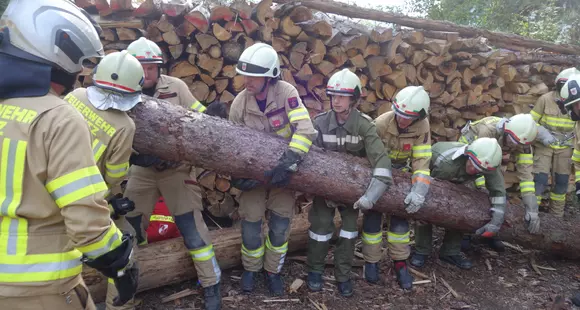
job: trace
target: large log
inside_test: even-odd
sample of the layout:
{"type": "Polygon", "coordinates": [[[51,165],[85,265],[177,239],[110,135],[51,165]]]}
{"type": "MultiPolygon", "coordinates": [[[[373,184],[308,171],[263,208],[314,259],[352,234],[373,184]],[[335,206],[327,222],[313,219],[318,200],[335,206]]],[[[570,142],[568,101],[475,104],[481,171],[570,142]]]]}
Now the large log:
{"type": "MultiPolygon", "coordinates": [[[[134,144],[137,151],[149,153],[171,161],[185,160],[206,168],[237,177],[251,178],[264,181],[264,170],[275,166],[279,157],[287,147],[288,141],[216,118],[193,112],[188,112],[183,108],[148,99],[131,113],[137,128],[134,144]]],[[[406,213],[403,201],[411,186],[409,173],[393,171],[394,184],[377,203],[375,207],[379,211],[403,217],[427,221],[439,226],[472,233],[490,220],[488,197],[483,193],[445,181],[436,180],[432,182],[426,205],[417,213],[410,215],[406,213]]],[[[300,170],[294,174],[288,187],[293,190],[326,197],[346,203],[354,203],[365,191],[371,176],[371,170],[366,160],[331,152],[325,152],[314,146],[300,166],[300,170]]],[[[540,250],[550,251],[571,258],[580,258],[580,227],[571,219],[559,219],[547,214],[541,214],[542,225],[541,233],[534,235],[528,233],[523,222],[524,208],[518,205],[511,205],[507,210],[501,233],[502,239],[540,250]]]]}
{"type": "MultiPolygon", "coordinates": [[[[330,0],[321,1],[319,0],[301,0],[300,4],[307,7],[324,12],[341,15],[349,17],[387,22],[419,29],[442,31],[452,32],[456,32],[463,36],[469,36],[474,37],[481,36],[486,38],[493,44],[499,47],[510,46],[518,46],[528,48],[541,48],[546,51],[577,55],[580,55],[580,46],[567,44],[557,44],[541,40],[527,38],[517,35],[490,31],[483,29],[459,25],[445,21],[430,20],[407,16],[399,14],[364,8],[357,6],[330,0]]],[[[288,3],[295,0],[272,0],[276,3],[288,3]]]]}

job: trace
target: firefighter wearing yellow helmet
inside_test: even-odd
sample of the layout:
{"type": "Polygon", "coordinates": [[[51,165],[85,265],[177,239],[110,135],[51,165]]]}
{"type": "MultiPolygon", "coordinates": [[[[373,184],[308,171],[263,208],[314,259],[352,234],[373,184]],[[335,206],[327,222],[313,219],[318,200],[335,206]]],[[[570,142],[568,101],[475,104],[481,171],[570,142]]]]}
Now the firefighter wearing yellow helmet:
{"type": "MultiPolygon", "coordinates": [[[[472,182],[481,175],[485,175],[486,187],[489,191],[491,206],[491,221],[476,231],[476,235],[490,238],[497,234],[503,223],[506,204],[506,192],[504,186],[504,179],[500,167],[502,159],[502,149],[495,138],[481,137],[466,145],[460,142],[439,142],[434,144],[432,148],[433,152],[430,165],[432,177],[457,183],[472,182]]],[[[457,266],[463,269],[470,269],[472,265],[471,261],[461,255],[461,246],[462,232],[447,229],[438,257],[443,261],[457,266]]],[[[425,263],[426,259],[432,252],[432,224],[417,225],[415,233],[416,250],[411,259],[411,264],[417,267],[422,267],[425,263]]]]}
{"type": "Polygon", "coordinates": [[[313,291],[321,291],[323,286],[322,275],[329,246],[329,242],[335,230],[333,221],[336,210],[340,211],[342,224],[334,254],[335,264],[335,276],[340,294],[347,297],[354,294],[350,275],[356,240],[358,235],[357,222],[359,209],[364,212],[363,237],[364,246],[363,253],[368,266],[375,266],[381,256],[381,233],[382,214],[371,209],[392,183],[391,163],[379,138],[371,118],[356,109],[360,98],[362,88],[359,78],[348,69],[342,69],[330,78],[327,85],[327,93],[331,99],[332,110],[318,115],[314,119],[315,128],[318,132],[318,136],[314,143],[318,146],[328,150],[367,158],[373,166],[373,176],[364,195],[353,205],[347,205],[331,201],[321,197],[315,197],[309,215],[309,239],[307,259],[308,271],[308,287],[313,291]],[[371,245],[370,251],[367,244],[371,245]]]}
{"type": "Polygon", "coordinates": [[[570,159],[573,153],[574,128],[575,123],[566,112],[558,108],[558,102],[562,101],[560,91],[570,76],[580,73],[576,68],[567,68],[559,73],[555,80],[555,90],[542,95],[537,101],[530,113],[539,125],[539,132],[537,140],[534,144],[534,171],[535,193],[539,205],[543,194],[548,184],[549,175],[553,172],[552,187],[550,194],[550,201],[549,212],[559,217],[563,217],[566,198],[566,193],[568,186],[569,175],[571,171],[570,159]]]}

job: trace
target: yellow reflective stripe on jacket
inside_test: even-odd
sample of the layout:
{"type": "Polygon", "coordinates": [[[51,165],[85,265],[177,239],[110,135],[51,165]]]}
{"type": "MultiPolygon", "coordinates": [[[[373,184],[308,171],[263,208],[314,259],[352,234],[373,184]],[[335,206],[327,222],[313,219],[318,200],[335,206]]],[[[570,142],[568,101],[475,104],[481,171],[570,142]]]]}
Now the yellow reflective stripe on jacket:
{"type": "Polygon", "coordinates": [[[26,255],[28,242],[27,240],[28,230],[28,221],[24,218],[14,218],[3,216],[0,223],[0,256],[5,255],[26,255]]]}
{"type": "Polygon", "coordinates": [[[363,231],[362,236],[362,242],[365,244],[371,244],[369,245],[381,243],[382,239],[382,232],[377,233],[375,234],[367,233],[363,231]]]}
{"type": "Polygon", "coordinates": [[[259,258],[264,256],[265,250],[264,245],[254,250],[248,250],[242,243],[241,253],[246,256],[249,257],[255,258],[259,258]]]}
{"type": "Polygon", "coordinates": [[[291,124],[292,123],[302,120],[306,120],[310,118],[309,113],[306,108],[298,108],[293,110],[288,113],[288,117],[291,124]]]}
{"type": "Polygon", "coordinates": [[[111,226],[100,240],[92,244],[85,246],[76,248],[88,257],[92,259],[96,258],[116,248],[121,244],[122,240],[122,233],[111,220],[111,226]]]}
{"type": "Polygon", "coordinates": [[[201,113],[205,112],[207,108],[202,104],[201,103],[200,101],[195,101],[190,107],[190,109],[201,113]]]}
{"type": "Polygon", "coordinates": [[[53,198],[58,206],[62,208],[81,199],[108,189],[97,167],[94,166],[93,166],[77,170],[57,178],[46,184],[46,188],[53,198]]]}
{"type": "Polygon", "coordinates": [[[120,178],[126,175],[128,171],[129,167],[129,162],[127,162],[120,164],[116,165],[112,165],[107,163],[105,164],[106,168],[106,173],[109,177],[116,178],[120,178]]]}
{"type": "Polygon", "coordinates": [[[20,204],[22,199],[23,181],[23,175],[25,166],[27,142],[5,138],[4,137],[0,151],[0,215],[12,217],[16,217],[16,210],[20,204]]]}
{"type": "Polygon", "coordinates": [[[482,187],[485,186],[485,177],[483,176],[478,177],[475,181],[475,185],[478,187],[482,187]]]}
{"type": "Polygon", "coordinates": [[[106,148],[106,145],[99,140],[95,138],[92,143],[93,157],[97,163],[103,154],[106,148]]]}
{"type": "Polygon", "coordinates": [[[580,180],[580,171],[575,171],[575,182],[579,182],[580,180]]]}
{"type": "Polygon", "coordinates": [[[402,234],[398,234],[393,232],[388,231],[387,234],[387,239],[389,243],[409,243],[410,241],[409,237],[411,233],[407,232],[402,234]]]}
{"type": "Polygon", "coordinates": [[[576,162],[580,162],[580,151],[579,151],[575,149],[574,149],[572,157],[572,160],[576,162]]]}
{"type": "MultiPolygon", "coordinates": [[[[469,142],[466,137],[462,135],[459,139],[458,143],[459,142],[466,144],[469,144],[469,142]]],[[[477,139],[477,136],[474,136],[474,139],[477,139]]]]}
{"type": "Polygon", "coordinates": [[[62,253],[41,254],[19,255],[0,255],[0,282],[10,283],[29,282],[43,282],[69,278],[78,275],[82,272],[81,252],[74,250],[73,251],[62,253]]]}
{"type": "Polygon", "coordinates": [[[533,118],[535,122],[538,122],[542,115],[533,110],[531,110],[530,113],[533,118]]]}
{"type": "Polygon", "coordinates": [[[209,260],[213,257],[215,256],[213,245],[210,244],[210,245],[194,250],[189,251],[193,261],[205,261],[209,260]]]}
{"type": "Polygon", "coordinates": [[[157,215],[153,214],[155,215],[151,215],[150,220],[150,222],[155,221],[160,221],[169,222],[173,223],[174,221],[172,216],[161,215],[157,215]]]}
{"type": "Polygon", "coordinates": [[[419,145],[417,146],[413,146],[412,149],[412,157],[415,158],[419,158],[430,157],[432,156],[431,145],[419,145]]]}
{"type": "Polygon", "coordinates": [[[563,129],[573,129],[575,125],[575,121],[572,120],[566,117],[563,118],[550,116],[543,114],[541,120],[542,125],[547,125],[551,127],[555,127],[563,129]]]}
{"type": "Polygon", "coordinates": [[[520,191],[522,194],[530,192],[535,192],[535,185],[534,181],[523,181],[525,182],[520,182],[520,191]]]}
{"type": "Polygon", "coordinates": [[[290,148],[293,148],[302,152],[307,153],[312,145],[312,141],[305,137],[296,133],[294,133],[290,142],[289,145],[290,148]]]}
{"type": "Polygon", "coordinates": [[[285,126],[280,129],[276,131],[276,134],[282,137],[287,138],[291,137],[292,133],[292,130],[290,124],[286,124],[285,126]]]}
{"type": "Polygon", "coordinates": [[[549,146],[553,149],[567,149],[571,147],[569,146],[564,146],[552,144],[549,146]]]}
{"type": "Polygon", "coordinates": [[[516,164],[533,164],[533,155],[531,154],[520,154],[517,156],[517,160],[516,164]]]}

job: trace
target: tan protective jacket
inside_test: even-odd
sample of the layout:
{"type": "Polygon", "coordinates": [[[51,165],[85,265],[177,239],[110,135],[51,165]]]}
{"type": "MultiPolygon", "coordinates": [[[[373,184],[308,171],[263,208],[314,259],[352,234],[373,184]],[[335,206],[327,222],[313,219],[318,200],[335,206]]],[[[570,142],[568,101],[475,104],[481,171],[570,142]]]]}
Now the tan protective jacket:
{"type": "Polygon", "coordinates": [[[429,120],[426,118],[411,125],[402,132],[399,132],[395,117],[395,111],[389,111],[377,117],[374,121],[376,125],[378,135],[381,139],[385,147],[389,151],[389,156],[394,165],[407,165],[410,158],[411,160],[411,166],[413,173],[412,183],[418,180],[429,181],[424,178],[420,178],[421,175],[430,176],[430,163],[432,154],[431,145],[431,133],[429,120]]]}
{"type": "MultiPolygon", "coordinates": [[[[565,149],[573,145],[573,140],[569,139],[572,135],[574,131],[575,123],[568,114],[563,114],[555,101],[558,97],[556,91],[552,91],[541,96],[536,102],[530,113],[536,122],[551,132],[558,141],[550,146],[554,149],[565,149]]],[[[544,147],[539,140],[534,144],[537,146],[544,147]]]]}
{"type": "MultiPolygon", "coordinates": [[[[522,195],[530,194],[535,196],[535,185],[533,179],[533,156],[531,146],[515,146],[511,147],[505,140],[504,134],[502,129],[497,127],[501,125],[502,118],[493,116],[489,116],[474,122],[471,122],[458,141],[467,144],[468,144],[481,137],[495,138],[498,142],[502,149],[503,153],[508,153],[512,159],[516,161],[517,176],[520,182],[520,190],[522,195]]],[[[475,181],[477,186],[482,186],[485,182],[483,178],[479,178],[475,181]]]]}
{"type": "Polygon", "coordinates": [[[574,149],[572,157],[572,161],[574,166],[575,176],[575,183],[580,182],[580,139],[577,137],[580,137],[580,126],[578,126],[578,122],[576,122],[575,130],[575,134],[576,138],[574,140],[574,149]]]}
{"type": "Polygon", "coordinates": [[[176,105],[179,105],[185,108],[202,113],[205,112],[206,108],[203,104],[194,97],[185,82],[178,78],[165,75],[160,75],[156,87],[156,91],[153,97],[162,99],[176,105]]]}
{"type": "Polygon", "coordinates": [[[109,189],[119,185],[126,177],[129,166],[129,161],[132,151],[133,140],[135,132],[135,125],[133,121],[125,112],[113,109],[103,110],[98,110],[89,101],[87,95],[87,89],[83,88],[77,88],[63,99],[73,105],[83,116],[88,124],[91,131],[93,154],[98,167],[109,189]]]}
{"type": "Polygon", "coordinates": [[[276,134],[285,138],[290,139],[289,148],[299,154],[303,154],[308,152],[317,133],[313,126],[309,113],[303,104],[295,87],[284,81],[279,80],[274,84],[269,86],[265,111],[261,112],[254,96],[244,90],[237,95],[232,104],[230,109],[229,120],[235,123],[244,125],[257,130],[276,134]]]}
{"type": "Polygon", "coordinates": [[[121,245],[121,233],[112,222],[104,196],[107,187],[95,163],[91,150],[91,137],[87,124],[74,108],[51,92],[41,97],[0,100],[0,174],[2,178],[0,185],[0,296],[31,296],[61,294],[69,291],[81,282],[82,264],[80,260],[83,253],[90,258],[96,258],[121,245]]]}

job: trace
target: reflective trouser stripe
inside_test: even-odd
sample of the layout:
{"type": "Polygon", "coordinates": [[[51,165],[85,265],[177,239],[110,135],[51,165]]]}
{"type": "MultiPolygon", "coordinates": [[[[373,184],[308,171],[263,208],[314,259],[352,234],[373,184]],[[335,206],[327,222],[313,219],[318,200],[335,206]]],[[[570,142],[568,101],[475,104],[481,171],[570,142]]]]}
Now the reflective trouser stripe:
{"type": "Polygon", "coordinates": [[[317,234],[309,230],[308,232],[310,239],[320,242],[326,242],[330,240],[332,238],[333,234],[332,232],[330,233],[325,235],[317,234]]]}
{"type": "Polygon", "coordinates": [[[485,177],[483,176],[479,177],[475,180],[475,183],[477,187],[481,187],[485,186],[485,177]]]}
{"type": "Polygon", "coordinates": [[[286,242],[282,245],[277,247],[272,245],[268,236],[266,240],[266,247],[270,250],[278,254],[283,254],[287,252],[288,248],[288,242],[286,242]]]}
{"type": "Polygon", "coordinates": [[[119,246],[122,242],[122,233],[111,220],[111,226],[100,240],[96,242],[86,246],[78,247],[78,250],[85,254],[89,258],[93,259],[111,251],[119,246]]]}
{"type": "Polygon", "coordinates": [[[575,182],[580,182],[580,171],[575,171],[575,182]]]}
{"type": "Polygon", "coordinates": [[[27,142],[3,138],[0,150],[0,214],[14,218],[16,217],[16,210],[21,203],[23,186],[23,176],[25,164],[27,142]]]}
{"type": "Polygon", "coordinates": [[[68,278],[78,275],[82,272],[81,252],[74,250],[69,252],[52,254],[11,255],[0,254],[0,282],[8,283],[29,282],[42,282],[68,278]]]}
{"type": "Polygon", "coordinates": [[[210,244],[210,245],[194,250],[189,251],[193,261],[206,261],[210,259],[215,256],[213,245],[210,244]]]}
{"type": "Polygon", "coordinates": [[[575,149],[573,151],[572,160],[576,162],[580,162],[580,151],[579,151],[575,149]]]}
{"type": "Polygon", "coordinates": [[[95,162],[98,162],[104,152],[106,148],[106,145],[99,140],[95,138],[92,143],[92,146],[93,156],[95,160],[95,162]]]}
{"type": "Polygon", "coordinates": [[[246,256],[249,257],[255,258],[259,258],[264,256],[265,249],[264,245],[263,245],[255,250],[248,250],[242,243],[241,253],[246,256]]]}
{"type": "Polygon", "coordinates": [[[566,194],[559,194],[551,192],[550,193],[550,199],[554,201],[565,201],[566,199],[566,194]]]}
{"type": "Polygon", "coordinates": [[[53,180],[46,184],[46,188],[53,198],[58,206],[62,208],[79,200],[103,191],[107,191],[108,189],[96,165],[74,171],[53,180]]]}
{"type": "Polygon", "coordinates": [[[523,194],[529,192],[535,192],[535,183],[532,181],[523,181],[525,182],[520,182],[520,192],[523,194]]]}
{"type": "Polygon", "coordinates": [[[367,233],[363,231],[362,238],[361,238],[364,244],[376,244],[381,243],[382,239],[382,232],[376,233],[377,234],[367,233]]]}
{"type": "Polygon", "coordinates": [[[430,157],[432,156],[432,152],[431,145],[421,145],[417,146],[413,146],[412,149],[412,157],[415,158],[423,158],[430,157]]]}
{"type": "Polygon", "coordinates": [[[129,167],[129,162],[126,162],[121,164],[115,165],[113,165],[106,163],[106,173],[109,177],[116,178],[120,178],[126,175],[128,171],[129,167]]]}
{"type": "Polygon", "coordinates": [[[542,198],[542,196],[536,196],[538,205],[541,204],[542,198]]]}
{"type": "Polygon", "coordinates": [[[387,234],[387,238],[388,242],[393,243],[409,243],[410,241],[410,233],[408,232],[402,234],[398,234],[393,232],[388,231],[387,234]]]}
{"type": "Polygon", "coordinates": [[[346,231],[341,229],[339,234],[339,238],[340,237],[348,239],[355,239],[358,235],[358,231],[352,231],[354,232],[348,231],[346,231]]]}
{"type": "Polygon", "coordinates": [[[207,108],[206,107],[202,105],[200,101],[195,101],[190,107],[190,109],[201,113],[205,112],[207,108]]]}
{"type": "Polygon", "coordinates": [[[173,217],[172,216],[160,215],[151,215],[150,218],[150,222],[157,221],[162,221],[167,222],[174,223],[173,217]]]}
{"type": "Polygon", "coordinates": [[[292,136],[292,138],[289,144],[289,147],[292,148],[299,150],[301,152],[307,153],[312,145],[312,141],[305,137],[296,133],[292,136]]]}

